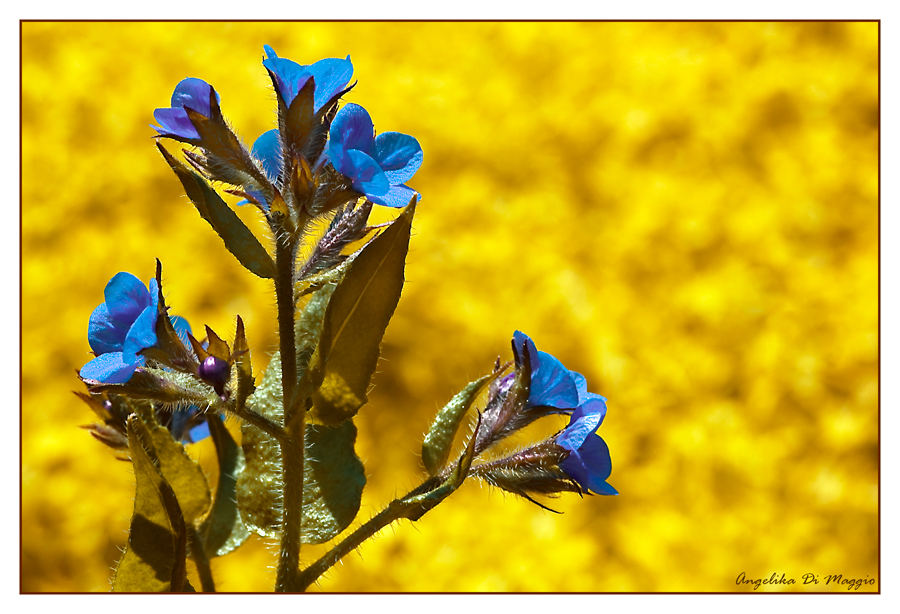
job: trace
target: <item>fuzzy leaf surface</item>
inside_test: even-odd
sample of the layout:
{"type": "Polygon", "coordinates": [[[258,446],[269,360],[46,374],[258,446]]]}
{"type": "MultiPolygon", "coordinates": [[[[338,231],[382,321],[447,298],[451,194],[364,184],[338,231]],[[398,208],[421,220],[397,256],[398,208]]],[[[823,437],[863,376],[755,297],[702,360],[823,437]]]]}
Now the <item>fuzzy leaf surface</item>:
{"type": "Polygon", "coordinates": [[[303,515],[301,537],[303,543],[320,544],[333,538],[351,523],[359,511],[361,497],[366,480],[363,464],[356,454],[354,449],[357,433],[356,427],[350,419],[337,426],[307,425],[305,435],[306,447],[304,473],[303,515]]]}
{"type": "MultiPolygon", "coordinates": [[[[242,447],[245,463],[244,469],[238,477],[236,487],[237,505],[242,521],[248,529],[264,537],[274,537],[280,532],[282,520],[281,494],[283,490],[281,452],[279,443],[267,434],[245,422],[242,426],[242,447]]],[[[276,353],[272,357],[260,385],[248,400],[248,410],[262,415],[279,424],[283,424],[283,410],[280,355],[276,353]]]]}
{"type": "Polygon", "coordinates": [[[158,423],[153,408],[148,404],[137,404],[138,412],[150,435],[153,448],[158,461],[157,465],[164,478],[174,491],[183,516],[187,523],[193,524],[210,509],[211,497],[205,475],[199,465],[186,454],[184,446],[173,439],[168,429],[158,423]]]}
{"type": "Polygon", "coordinates": [[[311,295],[295,324],[295,338],[298,361],[298,375],[301,394],[308,395],[311,387],[311,375],[308,370],[309,365],[320,339],[326,310],[336,287],[335,283],[326,283],[311,295]]]}
{"type": "Polygon", "coordinates": [[[208,558],[225,555],[237,548],[249,537],[250,531],[244,524],[238,511],[236,500],[236,491],[237,481],[245,466],[244,456],[241,448],[237,445],[225,426],[219,419],[208,420],[210,432],[216,447],[219,466],[219,474],[218,483],[210,512],[198,529],[203,540],[204,550],[208,558]]]}
{"type": "MultiPolygon", "coordinates": [[[[336,427],[308,424],[305,433],[303,516],[301,534],[302,543],[321,543],[332,538],[349,525],[358,512],[365,481],[364,466],[354,451],[357,429],[351,420],[336,427]]],[[[266,537],[274,537],[281,531],[282,513],[281,499],[283,474],[281,450],[277,441],[254,427],[245,424],[242,429],[242,444],[246,465],[237,482],[237,504],[242,518],[248,529],[266,537]]],[[[250,399],[249,407],[272,420],[281,423],[283,416],[280,355],[274,354],[261,385],[250,399]]]]}
{"type": "Polygon", "coordinates": [[[235,399],[236,405],[239,410],[243,410],[247,398],[255,389],[255,381],[253,376],[251,358],[249,347],[246,337],[242,318],[238,316],[237,321],[236,332],[234,344],[235,364],[237,373],[237,382],[235,399]]]}
{"type": "Polygon", "coordinates": [[[188,196],[194,204],[203,218],[208,221],[224,242],[227,249],[240,261],[243,266],[258,276],[264,278],[273,278],[275,274],[275,266],[269,254],[250,230],[228,206],[203,177],[192,171],[157,144],[164,157],[180,180],[188,196]]]}
{"type": "Polygon", "coordinates": [[[127,422],[129,446],[136,482],[135,506],[126,550],[118,564],[113,581],[112,592],[178,592],[186,589],[186,547],[187,539],[186,526],[174,491],[161,474],[154,462],[155,451],[152,446],[150,431],[138,416],[132,416],[127,422]]]}
{"type": "Polygon", "coordinates": [[[423,462],[430,475],[435,476],[447,461],[456,435],[464,417],[469,408],[475,400],[486,382],[492,378],[493,374],[488,374],[477,380],[470,383],[462,390],[453,397],[443,409],[439,411],[423,442],[422,453],[423,462]]]}
{"type": "Polygon", "coordinates": [[[404,270],[415,206],[414,202],[408,206],[384,232],[369,243],[356,258],[335,290],[326,310],[321,337],[313,362],[314,381],[321,383],[313,394],[313,419],[324,424],[336,425],[353,416],[367,400],[367,390],[377,362],[382,338],[399,300],[404,281],[404,270]]]}

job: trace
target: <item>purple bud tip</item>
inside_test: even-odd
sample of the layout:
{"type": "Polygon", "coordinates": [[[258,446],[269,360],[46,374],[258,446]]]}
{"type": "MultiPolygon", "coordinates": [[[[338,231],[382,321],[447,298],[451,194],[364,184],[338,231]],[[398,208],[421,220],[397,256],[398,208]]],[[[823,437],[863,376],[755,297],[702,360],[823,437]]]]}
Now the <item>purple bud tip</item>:
{"type": "Polygon", "coordinates": [[[201,363],[198,371],[200,376],[203,380],[215,385],[217,384],[222,385],[228,381],[230,374],[230,366],[228,362],[217,357],[210,355],[201,363]]]}
{"type": "Polygon", "coordinates": [[[111,413],[113,409],[113,405],[111,401],[107,400],[104,400],[102,404],[105,410],[111,413]]]}

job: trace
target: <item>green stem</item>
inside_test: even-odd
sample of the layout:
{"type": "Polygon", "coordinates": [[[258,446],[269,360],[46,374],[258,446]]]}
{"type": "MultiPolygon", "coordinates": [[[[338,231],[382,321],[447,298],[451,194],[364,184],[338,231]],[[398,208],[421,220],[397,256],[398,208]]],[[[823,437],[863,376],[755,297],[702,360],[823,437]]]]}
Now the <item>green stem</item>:
{"type": "Polygon", "coordinates": [[[191,553],[191,557],[196,566],[201,583],[201,590],[204,592],[215,592],[215,586],[209,562],[202,543],[193,527],[188,527],[188,538],[190,542],[191,553]]]}
{"type": "Polygon", "coordinates": [[[304,591],[329,569],[345,556],[358,547],[365,541],[395,521],[403,519],[417,520],[428,511],[434,507],[455,490],[455,488],[439,489],[430,488],[439,484],[433,477],[403,497],[394,500],[383,510],[348,536],[327,553],[300,573],[298,580],[298,590],[304,591]],[[430,497],[426,492],[434,493],[438,496],[430,497]]]}
{"type": "Polygon", "coordinates": [[[240,409],[234,408],[233,413],[249,424],[258,428],[275,439],[279,443],[284,442],[287,436],[284,430],[281,426],[265,417],[246,408],[240,409]]]}
{"type": "Polygon", "coordinates": [[[283,403],[286,437],[280,440],[283,471],[283,505],[282,534],[275,586],[275,592],[292,592],[298,590],[296,582],[299,569],[300,537],[302,514],[304,443],[305,419],[293,420],[297,379],[297,359],[295,337],[294,269],[297,245],[296,239],[289,235],[282,235],[276,239],[276,271],[275,286],[277,306],[282,374],[283,403]]]}

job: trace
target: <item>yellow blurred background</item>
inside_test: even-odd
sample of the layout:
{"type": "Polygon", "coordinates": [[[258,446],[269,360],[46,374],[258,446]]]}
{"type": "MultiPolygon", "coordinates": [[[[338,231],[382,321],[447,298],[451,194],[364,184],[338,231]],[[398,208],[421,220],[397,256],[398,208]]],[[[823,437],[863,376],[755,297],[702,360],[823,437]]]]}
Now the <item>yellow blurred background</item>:
{"type": "MultiPolygon", "coordinates": [[[[147,282],[159,256],[171,311],[230,338],[237,313],[244,318],[257,372],[276,348],[273,294],[267,284],[242,269],[191,205],[152,142],[152,111],[167,106],[176,82],[191,75],[215,85],[225,114],[247,144],[275,125],[274,96],[261,61],[264,43],[301,64],[351,54],[358,86],[344,99],[367,107],[378,129],[414,134],[424,148],[425,164],[409,184],[424,195],[415,223],[403,296],[386,336],[370,402],[360,413],[358,449],[368,475],[359,521],[422,480],[419,444],[434,412],[465,384],[487,371],[498,354],[507,361],[513,330],[522,330],[609,399],[609,414],[599,432],[611,448],[616,496],[543,500],[563,516],[472,482],[414,525],[398,524],[335,567],[314,591],[753,591],[735,580],[785,574],[798,584],[763,586],[760,590],[846,592],[823,581],[828,573],[871,580],[878,575],[878,23],[23,23],[22,28],[23,295],[22,416],[22,591],[105,591],[129,525],[133,493],[132,468],[77,427],[94,418],[70,391],[81,389],[74,372],[88,361],[87,320],[112,275],[128,270],[147,282]],[[820,584],[802,585],[806,572],[819,576],[820,584]]],[[[269,591],[274,583],[274,544],[254,537],[243,548],[212,563],[220,591],[269,591]]],[[[207,440],[190,450],[214,474],[214,450],[207,440]]],[[[556,416],[532,431],[535,439],[566,424],[556,416]]],[[[303,560],[312,562],[325,548],[304,547],[303,560]]],[[[251,224],[256,216],[249,206],[238,213],[251,224]]]]}

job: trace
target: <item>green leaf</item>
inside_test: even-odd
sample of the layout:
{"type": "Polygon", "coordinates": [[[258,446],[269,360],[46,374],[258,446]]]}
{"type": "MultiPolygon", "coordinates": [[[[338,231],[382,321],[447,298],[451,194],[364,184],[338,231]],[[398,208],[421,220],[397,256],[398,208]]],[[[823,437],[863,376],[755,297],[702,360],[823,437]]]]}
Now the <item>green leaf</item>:
{"type": "Polygon", "coordinates": [[[135,506],[126,550],[118,564],[113,581],[113,592],[178,592],[186,590],[186,547],[187,539],[186,526],[174,491],[154,464],[155,451],[151,443],[152,437],[148,428],[137,415],[132,415],[127,422],[130,453],[134,469],[136,484],[135,506]]]}
{"type": "MultiPolygon", "coordinates": [[[[304,543],[321,543],[334,537],[350,524],[358,512],[365,479],[364,467],[354,451],[357,429],[349,419],[337,427],[307,424],[305,430],[304,485],[304,514],[301,530],[301,538],[304,543]]],[[[275,537],[280,532],[282,519],[281,496],[283,489],[283,475],[281,450],[277,441],[256,428],[246,424],[242,427],[242,444],[246,465],[237,482],[237,505],[246,527],[264,537],[275,537]]],[[[261,385],[249,400],[251,409],[280,424],[283,418],[280,356],[276,353],[272,358],[261,385]]]]}
{"type": "Polygon", "coordinates": [[[308,367],[320,339],[326,310],[337,284],[327,283],[312,294],[295,323],[295,340],[297,349],[299,389],[301,394],[309,395],[309,382],[308,367]]]}
{"type": "Polygon", "coordinates": [[[246,400],[255,389],[255,381],[253,375],[249,348],[244,329],[242,318],[238,315],[237,320],[236,332],[234,344],[234,358],[237,374],[237,383],[235,400],[238,413],[243,410],[246,400]]]}
{"type": "Polygon", "coordinates": [[[231,436],[224,424],[218,419],[208,420],[210,432],[216,447],[219,466],[219,477],[214,500],[209,514],[204,520],[199,529],[199,533],[203,541],[203,548],[207,557],[223,556],[237,548],[249,537],[250,532],[241,520],[236,501],[236,489],[237,481],[245,466],[243,452],[231,436]]]}
{"type": "Polygon", "coordinates": [[[238,259],[245,268],[262,278],[273,278],[275,274],[275,266],[269,254],[249,229],[228,206],[203,177],[192,171],[165,150],[158,142],[157,146],[182,183],[183,187],[203,218],[206,219],[223,240],[227,249],[238,259]]]}
{"type": "MultiPolygon", "coordinates": [[[[245,422],[242,426],[242,448],[246,465],[238,478],[236,488],[237,506],[242,520],[248,529],[264,537],[274,537],[280,532],[282,523],[281,496],[283,490],[281,453],[280,446],[275,439],[245,422]]],[[[279,424],[283,424],[283,410],[280,353],[272,356],[262,382],[248,400],[248,410],[262,415],[279,424]]]]}
{"type": "MultiPolygon", "coordinates": [[[[157,465],[164,478],[174,491],[184,518],[187,523],[192,524],[206,513],[210,509],[211,498],[206,478],[200,466],[187,455],[183,445],[175,441],[168,430],[157,422],[154,410],[149,404],[137,404],[137,412],[148,431],[157,461],[157,465]]],[[[215,417],[210,422],[217,421],[215,417]]]]}
{"type": "Polygon", "coordinates": [[[303,514],[301,537],[303,543],[320,544],[333,538],[351,524],[359,510],[362,493],[366,480],[363,464],[354,451],[357,430],[351,419],[336,427],[317,425],[307,425],[305,439],[303,514]]]}
{"type": "Polygon", "coordinates": [[[466,413],[486,383],[496,375],[489,374],[469,384],[452,398],[444,408],[438,412],[432,425],[425,437],[422,448],[422,458],[429,475],[434,476],[441,470],[448,458],[456,435],[466,413]]]}
{"type": "Polygon", "coordinates": [[[314,418],[324,424],[336,425],[353,416],[367,400],[367,390],[377,362],[381,341],[388,323],[399,300],[404,280],[404,269],[415,206],[414,200],[383,233],[370,242],[354,261],[334,292],[326,311],[321,338],[312,365],[314,383],[321,382],[313,396],[314,418]]]}

